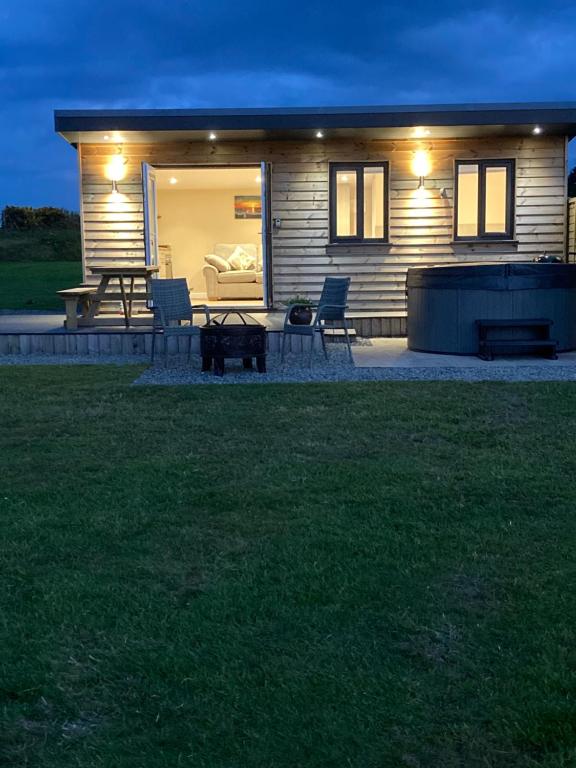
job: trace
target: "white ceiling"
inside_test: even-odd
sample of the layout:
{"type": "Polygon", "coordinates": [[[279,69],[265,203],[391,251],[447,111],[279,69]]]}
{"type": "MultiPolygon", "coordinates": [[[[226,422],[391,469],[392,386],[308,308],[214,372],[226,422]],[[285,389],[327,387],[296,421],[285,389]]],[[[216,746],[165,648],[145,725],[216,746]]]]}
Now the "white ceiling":
{"type": "Polygon", "coordinates": [[[180,190],[184,189],[211,190],[253,190],[258,194],[260,190],[260,182],[255,179],[261,175],[259,165],[241,168],[182,168],[156,169],[157,188],[161,189],[180,190]],[[176,184],[169,183],[171,178],[178,179],[176,184]]]}

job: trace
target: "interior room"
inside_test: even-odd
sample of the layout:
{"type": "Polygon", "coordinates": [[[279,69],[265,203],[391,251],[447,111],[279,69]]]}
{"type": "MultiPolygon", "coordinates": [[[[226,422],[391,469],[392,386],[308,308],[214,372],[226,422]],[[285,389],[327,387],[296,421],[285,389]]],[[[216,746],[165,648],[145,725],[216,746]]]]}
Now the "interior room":
{"type": "Polygon", "coordinates": [[[369,166],[359,171],[352,169],[340,170],[336,171],[337,197],[336,224],[336,237],[361,237],[365,239],[383,239],[385,234],[384,229],[384,194],[385,182],[383,166],[369,166]],[[358,221],[357,214],[357,192],[358,184],[362,184],[364,205],[363,218],[363,232],[357,232],[358,221]]]}
{"type": "Polygon", "coordinates": [[[183,277],[187,278],[192,300],[218,306],[264,306],[264,289],[262,247],[262,231],[261,176],[260,165],[238,167],[182,167],[156,169],[156,184],[158,227],[158,257],[161,277],[183,277]]]}

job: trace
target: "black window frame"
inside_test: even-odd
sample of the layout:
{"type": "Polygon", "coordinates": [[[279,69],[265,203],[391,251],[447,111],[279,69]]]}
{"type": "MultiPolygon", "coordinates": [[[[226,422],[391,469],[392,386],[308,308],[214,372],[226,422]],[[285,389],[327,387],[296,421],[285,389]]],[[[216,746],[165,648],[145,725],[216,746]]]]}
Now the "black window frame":
{"type": "Polygon", "coordinates": [[[469,242],[503,240],[514,240],[515,212],[515,159],[468,159],[455,161],[454,188],[454,241],[463,242],[469,242]],[[459,189],[459,167],[468,165],[478,165],[478,232],[476,236],[468,235],[458,236],[458,211],[459,189]],[[486,209],[486,170],[493,167],[507,167],[506,227],[504,232],[485,232],[486,223],[485,219],[486,209]]]}
{"type": "Polygon", "coordinates": [[[372,162],[329,163],[329,235],[331,244],[356,243],[364,243],[379,244],[388,243],[389,239],[389,161],[370,161],[372,162]],[[382,168],[384,173],[383,228],[383,236],[379,238],[364,238],[364,168],[382,168]],[[357,185],[356,192],[356,235],[342,236],[337,236],[337,172],[356,172],[357,185]]]}

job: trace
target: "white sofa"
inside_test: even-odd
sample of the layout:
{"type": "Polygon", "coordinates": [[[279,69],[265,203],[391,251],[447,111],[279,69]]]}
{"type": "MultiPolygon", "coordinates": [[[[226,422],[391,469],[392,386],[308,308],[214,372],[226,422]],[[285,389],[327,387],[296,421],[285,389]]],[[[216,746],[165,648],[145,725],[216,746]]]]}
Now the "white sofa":
{"type": "MultiPolygon", "coordinates": [[[[250,243],[219,243],[215,245],[213,253],[206,256],[203,271],[206,283],[206,289],[208,300],[245,299],[263,299],[263,274],[260,262],[257,245],[250,243]],[[206,259],[216,256],[227,263],[230,257],[238,246],[255,259],[255,269],[244,270],[229,268],[222,268],[218,265],[207,263],[206,259]]],[[[213,259],[216,263],[219,259],[213,259]]]]}

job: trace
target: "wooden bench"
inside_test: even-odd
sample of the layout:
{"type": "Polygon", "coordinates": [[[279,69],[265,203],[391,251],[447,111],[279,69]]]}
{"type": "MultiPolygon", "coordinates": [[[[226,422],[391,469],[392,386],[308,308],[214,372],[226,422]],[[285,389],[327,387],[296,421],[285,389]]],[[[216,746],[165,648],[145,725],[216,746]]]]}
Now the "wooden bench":
{"type": "Polygon", "coordinates": [[[536,318],[534,319],[481,319],[476,321],[479,335],[479,357],[490,361],[494,359],[494,354],[509,354],[544,353],[551,359],[557,359],[557,341],[549,336],[553,321],[545,318],[536,318]]]}
{"type": "Polygon", "coordinates": [[[89,286],[81,286],[74,288],[66,289],[58,291],[58,295],[64,300],[65,304],[66,318],[65,325],[68,330],[76,330],[78,327],[78,305],[81,305],[81,311],[83,316],[87,314],[90,304],[91,299],[96,292],[97,288],[89,286]]]}

